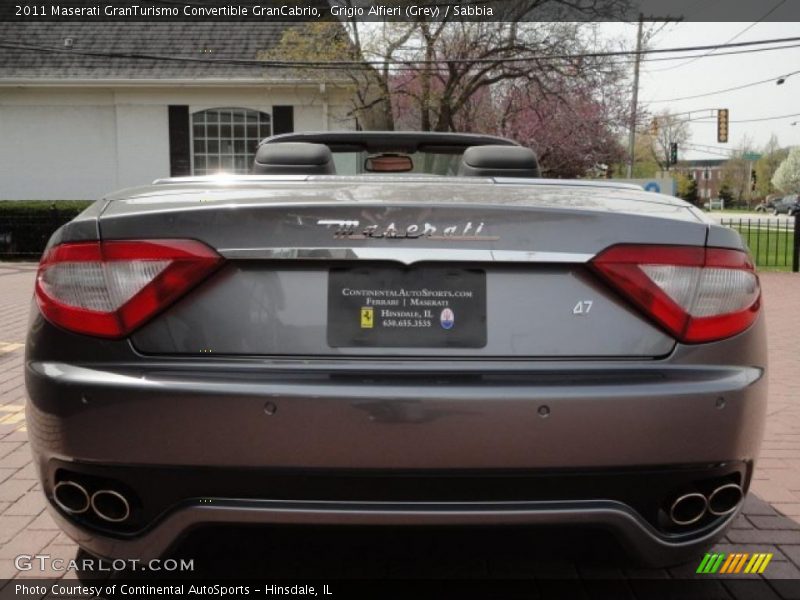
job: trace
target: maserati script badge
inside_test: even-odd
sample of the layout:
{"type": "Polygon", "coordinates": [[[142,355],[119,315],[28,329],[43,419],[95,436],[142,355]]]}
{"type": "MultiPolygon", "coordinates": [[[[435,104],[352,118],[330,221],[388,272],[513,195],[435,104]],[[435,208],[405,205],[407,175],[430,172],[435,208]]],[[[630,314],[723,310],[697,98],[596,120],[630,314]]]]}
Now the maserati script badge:
{"type": "Polygon", "coordinates": [[[441,226],[436,226],[426,222],[422,224],[397,225],[393,222],[385,226],[381,226],[373,224],[361,226],[359,220],[319,219],[317,224],[333,230],[334,239],[380,239],[384,238],[395,239],[417,239],[422,238],[434,240],[461,241],[497,241],[499,236],[490,236],[483,234],[484,226],[483,222],[478,223],[468,222],[464,224],[441,226]]]}

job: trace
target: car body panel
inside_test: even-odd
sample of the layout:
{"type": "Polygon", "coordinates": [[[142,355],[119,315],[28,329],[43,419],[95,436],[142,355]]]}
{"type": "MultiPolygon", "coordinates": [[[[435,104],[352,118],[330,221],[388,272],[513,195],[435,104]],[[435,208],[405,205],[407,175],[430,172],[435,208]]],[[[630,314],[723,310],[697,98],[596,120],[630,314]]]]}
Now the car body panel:
{"type": "MultiPolygon", "coordinates": [[[[93,465],[143,465],[185,469],[291,467],[331,470],[401,472],[408,469],[520,469],[532,474],[560,469],[661,467],[690,464],[722,465],[756,456],[765,424],[766,380],[760,364],[765,340],[763,319],[737,337],[713,345],[677,346],[669,357],[656,361],[511,361],[354,358],[305,359],[207,358],[200,374],[196,360],[140,358],[127,341],[106,342],[109,360],[89,360],[82,366],[58,362],[59,355],[80,356],[82,352],[63,348],[85,345],[87,358],[96,348],[36,317],[30,355],[56,360],[28,360],[25,377],[32,399],[27,408],[31,439],[47,493],[51,493],[53,460],[93,465]],[[125,423],[124,433],[113,423],[125,423]]],[[[215,497],[213,509],[194,501],[168,512],[156,528],[126,538],[76,525],[58,512],[57,519],[84,547],[103,557],[152,557],[162,555],[195,526],[212,523],[443,524],[480,525],[595,522],[614,529],[640,558],[654,564],[671,564],[717,540],[733,514],[692,536],[674,539],[657,532],[628,508],[599,497],[593,502],[522,503],[431,505],[328,503],[251,501],[232,505],[224,495],[215,497]]]]}
{"type": "Polygon", "coordinates": [[[772,206],[772,210],[773,214],[787,214],[791,216],[797,212],[800,207],[800,196],[795,194],[791,195],[785,196],[782,199],[776,200],[772,206]]]}
{"type": "Polygon", "coordinates": [[[687,530],[665,520],[672,500],[691,489],[709,490],[727,482],[747,489],[763,431],[766,406],[766,352],[763,316],[739,334],[709,344],[678,343],[595,275],[590,259],[617,243],[746,249],[739,234],[710,222],[699,210],[678,199],[611,182],[408,176],[353,176],[210,177],[168,181],[111,194],[54,234],[49,246],[70,241],[186,238],[201,241],[225,258],[222,268],[125,339],[101,339],[69,332],[48,322],[33,302],[26,351],[27,418],[35,462],[52,511],[62,528],[87,550],[106,558],[163,555],[185,532],[208,523],[451,524],[597,524],[612,529],[648,562],[664,564],[680,560],[716,541],[736,514],[708,515],[687,530]],[[486,345],[463,348],[331,346],[327,337],[329,269],[381,268],[413,273],[433,266],[486,273],[486,345]],[[52,500],[55,485],[74,476],[92,485],[115,485],[131,497],[133,521],[117,526],[88,515],[69,515],[52,500]],[[386,484],[343,499],[324,486],[302,488],[312,471],[333,481],[343,470],[356,479],[378,473],[386,484]],[[513,500],[487,499],[484,476],[502,478],[508,473],[551,482],[546,500],[535,485],[516,489],[513,500]],[[660,486],[575,489],[574,479],[584,472],[645,475],[660,486]],[[413,477],[437,477],[441,471],[482,485],[433,503],[413,477]],[[194,482],[190,493],[167,498],[158,490],[134,490],[147,470],[194,482]],[[243,484],[290,470],[298,487],[279,492],[243,484]],[[221,472],[248,474],[226,489],[221,472]],[[593,314],[577,314],[575,305],[590,300],[593,314]]]}
{"type": "MultiPolygon", "coordinates": [[[[473,356],[478,357],[640,356],[649,357],[667,355],[674,346],[674,340],[642,317],[633,309],[603,287],[584,269],[571,266],[483,266],[478,272],[486,273],[488,342],[481,348],[413,348],[331,347],[327,337],[328,309],[328,266],[299,266],[281,260],[277,266],[265,267],[260,261],[248,260],[229,265],[193,293],[190,301],[178,303],[132,335],[132,344],[143,354],[281,355],[310,356],[333,355],[473,356]],[[574,314],[574,307],[580,302],[592,302],[589,314],[574,314]],[[232,298],[238,298],[238,311],[227,310],[232,298]]],[[[382,262],[370,262],[377,269],[387,269],[382,262]]],[[[438,320],[439,311],[431,307],[431,313],[438,320]]],[[[377,314],[389,309],[376,307],[377,314]]]]}

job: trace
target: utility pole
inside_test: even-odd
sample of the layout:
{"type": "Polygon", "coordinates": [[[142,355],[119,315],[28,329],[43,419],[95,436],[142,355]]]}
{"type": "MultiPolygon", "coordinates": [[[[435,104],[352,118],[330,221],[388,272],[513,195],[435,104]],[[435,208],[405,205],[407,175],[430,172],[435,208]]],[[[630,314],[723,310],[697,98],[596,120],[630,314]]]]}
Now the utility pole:
{"type": "Polygon", "coordinates": [[[627,178],[630,179],[633,175],[633,167],[635,159],[635,144],[637,113],[639,78],[640,65],[643,35],[643,14],[640,12],[638,27],[636,53],[634,68],[634,72],[633,93],[631,111],[631,118],[629,138],[629,160],[627,168],[627,178]]]}

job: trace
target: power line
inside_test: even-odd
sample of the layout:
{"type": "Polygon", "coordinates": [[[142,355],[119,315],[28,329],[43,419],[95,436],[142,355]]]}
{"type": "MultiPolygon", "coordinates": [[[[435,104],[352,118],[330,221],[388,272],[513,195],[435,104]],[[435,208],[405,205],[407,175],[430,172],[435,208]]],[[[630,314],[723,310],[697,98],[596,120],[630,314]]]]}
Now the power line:
{"type": "MultiPolygon", "coordinates": [[[[169,56],[146,54],[119,53],[99,51],[84,51],[54,47],[47,47],[18,44],[0,43],[0,48],[15,49],[37,52],[65,54],[107,58],[126,58],[139,60],[165,61],[199,63],[209,63],[221,65],[254,66],[281,68],[325,70],[364,69],[371,69],[373,64],[383,66],[383,61],[353,62],[336,63],[319,61],[288,61],[229,58],[218,59],[207,57],[169,56]]],[[[716,53],[712,57],[755,53],[796,48],[800,48],[800,43],[766,48],[757,48],[716,53]]],[[[416,61],[394,59],[394,63],[388,66],[389,71],[411,71],[418,72],[427,67],[415,66],[416,61]]],[[[669,61],[678,60],[678,57],[655,57],[642,59],[643,62],[669,61]]],[[[540,57],[523,59],[541,61],[558,60],[568,60],[561,56],[540,57]]],[[[510,59],[496,58],[493,62],[500,63],[522,59],[510,59]]],[[[442,61],[429,61],[438,64],[428,66],[435,67],[452,61],[440,60],[442,61]]],[[[635,61],[632,59],[616,61],[616,64],[628,64],[635,61]]],[[[463,58],[463,62],[474,62],[463,58]]],[[[582,55],[575,54],[569,56],[578,57],[582,55]]]]}
{"type": "MultiPolygon", "coordinates": [[[[778,50],[789,49],[800,47],[798,44],[789,44],[780,46],[756,48],[740,50],[733,50],[726,52],[717,52],[713,54],[708,54],[688,55],[689,58],[701,58],[706,57],[715,58],[719,57],[743,54],[751,54],[778,50]]],[[[676,57],[663,57],[643,58],[642,61],[648,63],[681,60],[687,58],[687,55],[676,57]]],[[[624,60],[619,63],[629,63],[633,60],[624,60]]],[[[655,72],[658,70],[652,70],[649,72],[655,72]]]]}
{"type": "Polygon", "coordinates": [[[703,144],[696,142],[685,142],[685,145],[690,145],[694,147],[704,148],[716,151],[732,154],[736,152],[735,150],[707,144],[703,144]]]}
{"type": "MultiPolygon", "coordinates": [[[[726,44],[732,42],[751,29],[755,26],[763,21],[768,17],[788,0],[781,0],[761,17],[756,21],[752,23],[732,37],[725,41],[726,44]]],[[[714,50],[711,50],[700,56],[692,58],[684,62],[668,67],[653,70],[652,72],[659,72],[673,70],[685,66],[710,55],[714,54],[714,50]]]]}
{"type": "MultiPolygon", "coordinates": [[[[785,119],[800,116],[800,113],[795,113],[793,114],[785,115],[769,117],[747,119],[733,120],[728,121],[731,123],[744,123],[759,122],[777,120],[785,119]]],[[[716,120],[701,120],[699,119],[691,122],[702,123],[716,123],[716,120]]]]}
{"type": "MultiPolygon", "coordinates": [[[[83,51],[58,47],[47,47],[22,44],[12,44],[0,42],[0,48],[24,50],[28,51],[110,58],[125,58],[143,60],[203,63],[226,65],[325,70],[362,69],[371,69],[373,65],[384,66],[384,61],[287,61],[238,58],[223,58],[176,56],[130,53],[118,53],[106,51],[83,51]]],[[[421,71],[426,67],[416,66],[418,62],[427,63],[434,67],[451,62],[462,62],[471,63],[476,62],[469,59],[419,61],[394,59],[394,63],[388,66],[389,71],[421,71]]],[[[507,58],[485,59],[485,62],[497,63],[535,60],[540,61],[565,60],[593,56],[597,53],[577,54],[567,55],[539,56],[523,58],[507,58]]],[[[787,45],[763,48],[754,48],[715,53],[713,57],[798,48],[800,44],[787,45]]],[[[671,61],[686,57],[663,57],[643,58],[642,62],[671,61]]],[[[636,59],[619,60],[616,64],[628,64],[636,59]]],[[[658,100],[650,102],[663,102],[658,100]]]]}
{"type": "Polygon", "coordinates": [[[724,149],[717,150],[713,150],[707,149],[698,145],[690,143],[685,143],[682,145],[692,151],[718,156],[729,159],[733,157],[733,155],[729,153],[725,153],[724,149]]]}
{"type": "Polygon", "coordinates": [[[648,101],[651,103],[662,103],[679,101],[706,97],[728,92],[740,90],[770,82],[775,82],[780,77],[786,78],[793,75],[800,73],[800,71],[795,71],[790,73],[777,76],[766,79],[716,91],[682,97],[666,99],[652,100],[648,101]]]}
{"type": "MultiPolygon", "coordinates": [[[[11,49],[80,55],[110,58],[124,58],[233,65],[285,68],[354,68],[378,66],[384,65],[385,60],[348,60],[314,61],[262,60],[257,59],[174,56],[144,53],[92,51],[0,42],[0,47],[11,49]]],[[[559,60],[613,57],[700,51],[715,48],[737,48],[796,42],[800,42],[800,37],[791,37],[735,43],[658,49],[643,49],[637,52],[628,50],[546,55],[534,55],[522,57],[423,60],[393,61],[405,65],[482,64],[559,60]]]]}

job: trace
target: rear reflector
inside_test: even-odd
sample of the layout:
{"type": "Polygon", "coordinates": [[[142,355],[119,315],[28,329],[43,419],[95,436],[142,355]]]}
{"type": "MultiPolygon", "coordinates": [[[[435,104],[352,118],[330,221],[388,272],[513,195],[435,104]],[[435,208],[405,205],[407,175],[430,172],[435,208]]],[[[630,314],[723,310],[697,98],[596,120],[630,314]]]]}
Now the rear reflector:
{"type": "Polygon", "coordinates": [[[220,256],[202,243],[191,240],[134,240],[118,241],[66,243],[52,248],[43,256],[38,270],[35,293],[42,314],[53,323],[71,331],[102,337],[117,338],[125,336],[171,304],[215,270],[223,260],[220,256]]]}
{"type": "Polygon", "coordinates": [[[693,343],[706,342],[727,338],[743,331],[753,323],[760,308],[760,287],[752,262],[745,252],[730,249],[675,246],[619,245],[605,250],[591,261],[591,265],[607,282],[651,319],[680,341],[693,343]]]}

